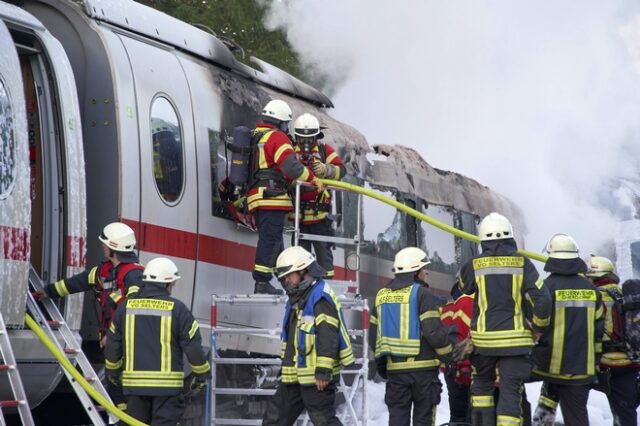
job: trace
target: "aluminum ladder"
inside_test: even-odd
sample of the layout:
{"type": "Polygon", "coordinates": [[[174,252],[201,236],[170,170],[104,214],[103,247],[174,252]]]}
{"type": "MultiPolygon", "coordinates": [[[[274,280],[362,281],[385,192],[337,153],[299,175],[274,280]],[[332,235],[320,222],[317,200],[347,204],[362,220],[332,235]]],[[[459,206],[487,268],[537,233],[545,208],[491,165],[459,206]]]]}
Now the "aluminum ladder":
{"type": "Polygon", "coordinates": [[[6,373],[15,399],[0,401],[0,426],[6,425],[4,416],[2,412],[2,407],[16,407],[22,421],[22,424],[26,426],[33,426],[34,423],[26,395],[12,348],[2,314],[0,312],[0,355],[2,359],[0,366],[0,373],[6,373]]]}
{"type": "MultiPolygon", "coordinates": [[[[110,398],[99,378],[74,335],[54,301],[48,298],[39,301],[44,308],[49,318],[43,312],[32,294],[28,291],[27,308],[34,319],[62,353],[66,354],[80,369],[86,380],[106,399],[111,402],[110,398]],[[59,343],[60,336],[64,342],[64,347],[59,343]]],[[[69,382],[80,401],[93,425],[103,426],[107,424],[100,414],[98,407],[87,393],[65,368],[63,370],[69,382]]],[[[36,271],[31,267],[29,277],[29,282],[35,291],[44,291],[44,286],[36,271]]]]}
{"type": "MultiPolygon", "coordinates": [[[[281,358],[234,358],[220,357],[217,351],[216,337],[222,334],[242,335],[246,336],[253,335],[279,336],[281,329],[242,327],[218,327],[218,305],[235,306],[248,306],[254,309],[276,308],[283,311],[288,298],[284,296],[270,295],[214,295],[212,296],[211,313],[211,361],[212,375],[209,407],[210,425],[214,426],[223,425],[261,425],[263,419],[217,418],[217,400],[219,395],[256,396],[271,396],[276,393],[274,389],[217,387],[217,368],[222,365],[272,365],[280,368],[281,358]]],[[[357,426],[367,426],[368,404],[367,397],[369,353],[368,341],[369,315],[368,300],[363,298],[340,295],[338,299],[344,313],[350,310],[361,312],[360,328],[348,328],[347,332],[351,338],[362,336],[362,352],[360,357],[356,357],[354,368],[341,369],[336,395],[341,394],[346,400],[336,412],[336,416],[345,424],[357,426]],[[345,376],[352,376],[351,385],[346,385],[345,376]]],[[[311,423],[305,411],[296,422],[296,426],[306,426],[311,423]]]]}

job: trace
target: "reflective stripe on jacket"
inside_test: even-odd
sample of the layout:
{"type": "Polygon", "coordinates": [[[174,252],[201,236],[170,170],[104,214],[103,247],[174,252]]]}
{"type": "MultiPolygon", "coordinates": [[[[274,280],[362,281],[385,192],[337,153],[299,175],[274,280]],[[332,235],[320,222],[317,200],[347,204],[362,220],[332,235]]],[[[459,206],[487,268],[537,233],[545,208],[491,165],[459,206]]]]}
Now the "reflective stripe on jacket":
{"type": "Polygon", "coordinates": [[[247,200],[249,212],[259,209],[282,210],[288,211],[292,210],[293,206],[286,187],[286,181],[299,180],[309,182],[315,177],[311,171],[298,161],[290,141],[284,132],[277,130],[272,124],[259,123],[253,133],[263,133],[258,141],[252,166],[257,181],[249,190],[247,200]],[[268,182],[259,178],[260,171],[273,171],[279,179],[271,179],[275,185],[270,187],[268,182]]]}
{"type": "Polygon", "coordinates": [[[440,364],[438,357],[449,356],[456,338],[453,327],[445,327],[442,323],[436,302],[425,286],[413,282],[413,273],[400,274],[378,293],[370,321],[370,345],[377,359],[386,359],[387,374],[410,372],[427,369],[437,369],[440,364]]]}
{"type": "Polygon", "coordinates": [[[302,309],[292,306],[291,301],[287,302],[283,323],[283,329],[281,334],[283,359],[282,378],[282,383],[298,383],[302,385],[314,385],[320,370],[329,371],[331,376],[338,375],[341,366],[349,366],[355,362],[349,336],[346,329],[340,303],[329,285],[320,279],[313,285],[302,309]],[[331,309],[321,311],[317,309],[321,301],[327,301],[331,309]],[[288,332],[288,324],[295,324],[294,336],[290,336],[288,332]],[[324,330],[332,330],[327,334],[323,334],[319,331],[322,326],[324,330]],[[293,350],[287,347],[289,343],[293,343],[293,350]],[[337,340],[337,346],[332,345],[337,340]]]}
{"type": "Polygon", "coordinates": [[[184,372],[182,354],[186,354],[194,374],[207,374],[211,369],[202,349],[198,323],[184,304],[170,296],[164,285],[146,282],[144,286],[136,296],[130,298],[117,309],[114,320],[107,334],[108,341],[105,350],[106,368],[110,370],[122,370],[122,386],[125,395],[144,395],[149,396],[176,395],[182,392],[184,372]]]}
{"type": "Polygon", "coordinates": [[[600,294],[592,283],[581,275],[563,275],[552,273],[545,281],[545,285],[552,297],[551,326],[545,330],[538,343],[533,349],[534,373],[544,379],[552,382],[582,384],[594,381],[596,376],[595,364],[597,343],[601,340],[604,326],[603,308],[600,294]]]}
{"type": "Polygon", "coordinates": [[[461,267],[461,290],[467,294],[475,293],[474,314],[471,323],[471,337],[477,354],[489,356],[527,355],[533,345],[531,327],[541,331],[549,325],[550,297],[531,261],[516,253],[515,241],[510,239],[483,242],[483,253],[475,257],[461,267]]]}

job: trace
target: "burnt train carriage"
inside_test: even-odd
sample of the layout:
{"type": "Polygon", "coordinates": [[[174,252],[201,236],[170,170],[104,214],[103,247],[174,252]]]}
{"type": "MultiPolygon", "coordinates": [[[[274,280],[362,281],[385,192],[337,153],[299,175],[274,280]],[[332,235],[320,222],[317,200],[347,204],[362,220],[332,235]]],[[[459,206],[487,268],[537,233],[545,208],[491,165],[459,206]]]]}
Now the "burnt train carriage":
{"type": "MultiPolygon", "coordinates": [[[[21,325],[25,296],[9,283],[25,282],[29,261],[43,278],[51,281],[98,262],[102,254],[96,237],[105,223],[120,219],[135,227],[142,262],[159,255],[173,257],[183,277],[174,293],[189,306],[208,333],[210,294],[251,293],[253,282],[250,278],[257,236],[239,227],[222,213],[216,187],[226,172],[224,140],[236,125],[253,125],[262,106],[271,98],[281,98],[291,105],[295,115],[310,111],[328,128],[325,141],[335,147],[345,162],[351,182],[388,192],[400,201],[472,233],[478,217],[496,209],[519,221],[520,215],[508,201],[468,178],[432,168],[413,151],[402,147],[370,147],[358,131],[326,114],[332,102],[317,90],[274,67],[255,58],[256,69],[240,63],[217,37],[133,1],[27,0],[16,2],[20,8],[2,4],[0,12],[7,29],[2,39],[3,54],[13,56],[2,71],[4,80],[12,82],[10,102],[18,119],[15,126],[16,182],[11,195],[0,201],[2,226],[17,229],[17,239],[24,242],[17,260],[4,260],[0,289],[19,307],[11,324],[21,325]],[[22,78],[24,97],[14,88],[22,78]],[[30,139],[23,138],[28,127],[30,139]]],[[[433,262],[432,285],[443,292],[449,288],[458,263],[474,253],[475,247],[421,224],[390,207],[365,198],[361,226],[366,244],[362,249],[360,292],[370,296],[390,277],[393,252],[413,243],[428,250],[433,262]]],[[[76,329],[81,328],[84,341],[96,341],[96,323],[93,297],[86,298],[82,312],[82,295],[64,300],[67,317],[76,329]]],[[[357,229],[357,198],[354,194],[340,193],[335,204],[337,235],[352,237],[357,229]]],[[[224,341],[226,348],[273,354],[280,350],[277,338],[224,341]]],[[[336,283],[349,287],[354,275],[346,269],[346,257],[353,247],[341,246],[335,251],[336,283]]],[[[237,309],[227,314],[227,322],[249,326],[266,323],[263,316],[247,310],[237,309]]],[[[50,360],[34,340],[24,340],[21,360],[50,360]]],[[[40,375],[42,396],[55,385],[56,366],[47,366],[52,370],[40,375]]],[[[281,311],[265,320],[274,326],[281,320],[281,311]]],[[[23,333],[18,329],[11,336],[15,340],[23,333]]]]}

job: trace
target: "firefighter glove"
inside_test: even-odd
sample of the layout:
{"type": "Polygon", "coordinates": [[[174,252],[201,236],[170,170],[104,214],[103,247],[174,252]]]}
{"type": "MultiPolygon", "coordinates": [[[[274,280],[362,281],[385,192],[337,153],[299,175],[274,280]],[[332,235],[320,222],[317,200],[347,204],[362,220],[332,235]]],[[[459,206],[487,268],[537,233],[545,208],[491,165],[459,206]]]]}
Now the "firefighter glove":
{"type": "Polygon", "coordinates": [[[457,362],[461,362],[469,357],[473,351],[474,347],[470,337],[466,337],[465,339],[460,342],[454,347],[453,354],[453,359],[457,362]]]}
{"type": "Polygon", "coordinates": [[[388,376],[387,375],[387,362],[386,357],[381,357],[383,358],[376,359],[375,362],[376,366],[376,370],[378,374],[382,379],[387,380],[388,376]]]}
{"type": "Polygon", "coordinates": [[[209,379],[209,375],[205,374],[191,374],[186,380],[187,388],[187,392],[186,396],[191,397],[197,395],[205,389],[207,385],[209,379]]]}
{"type": "Polygon", "coordinates": [[[109,383],[117,388],[121,388],[121,375],[119,370],[107,370],[106,373],[106,378],[109,383]]]}
{"type": "Polygon", "coordinates": [[[316,187],[317,191],[321,192],[324,191],[325,187],[325,185],[317,178],[319,177],[314,177],[314,179],[310,182],[316,187]]]}
{"type": "Polygon", "coordinates": [[[318,160],[315,160],[312,164],[311,166],[313,171],[315,175],[321,178],[325,178],[327,175],[327,169],[328,169],[327,165],[318,160]]]}

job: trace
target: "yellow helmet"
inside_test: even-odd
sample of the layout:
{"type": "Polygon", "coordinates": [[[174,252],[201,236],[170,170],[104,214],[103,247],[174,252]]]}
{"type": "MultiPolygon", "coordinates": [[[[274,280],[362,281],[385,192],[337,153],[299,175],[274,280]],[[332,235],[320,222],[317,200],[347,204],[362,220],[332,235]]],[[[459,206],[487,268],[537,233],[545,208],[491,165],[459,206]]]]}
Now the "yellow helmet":
{"type": "Polygon", "coordinates": [[[394,258],[393,271],[396,274],[418,271],[430,263],[427,259],[427,253],[420,249],[415,247],[409,247],[399,251],[394,258]]]}
{"type": "Polygon", "coordinates": [[[590,257],[588,267],[589,265],[589,270],[585,275],[592,277],[601,277],[609,273],[614,272],[614,266],[612,262],[608,258],[591,254],[590,257]]]}
{"type": "Polygon", "coordinates": [[[577,244],[573,238],[566,234],[558,233],[551,237],[546,247],[546,250],[549,254],[549,258],[564,259],[573,259],[579,257],[579,249],[577,244]]]}

